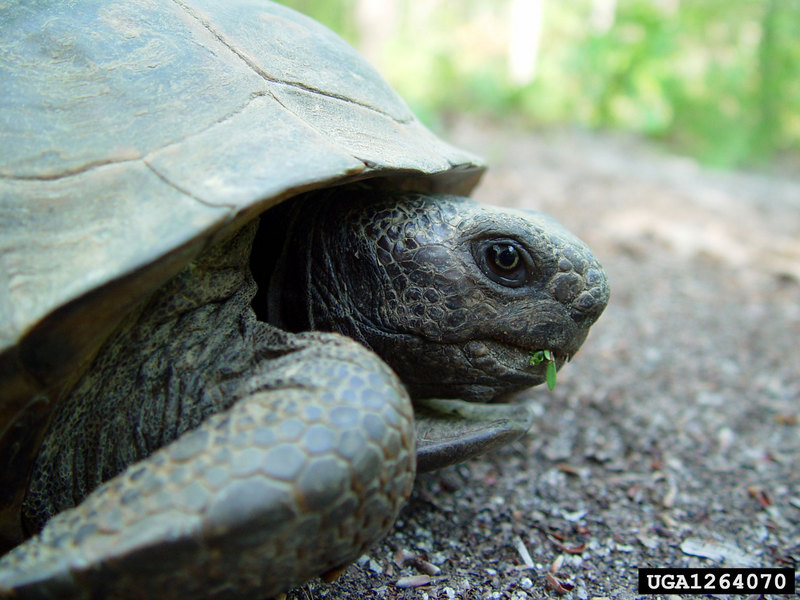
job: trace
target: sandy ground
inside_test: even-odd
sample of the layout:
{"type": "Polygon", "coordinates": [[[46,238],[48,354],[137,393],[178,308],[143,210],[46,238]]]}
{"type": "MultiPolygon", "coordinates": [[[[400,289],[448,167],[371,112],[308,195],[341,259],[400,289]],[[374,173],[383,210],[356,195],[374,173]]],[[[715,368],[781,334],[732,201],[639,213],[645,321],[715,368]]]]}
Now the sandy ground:
{"type": "Polygon", "coordinates": [[[688,160],[664,155],[635,140],[567,132],[532,135],[465,124],[456,127],[449,139],[486,157],[492,167],[475,196],[483,201],[538,209],[554,215],[592,246],[606,269],[612,286],[612,301],[580,353],[559,374],[556,390],[537,389],[525,394],[538,416],[531,433],[510,447],[468,463],[419,477],[414,495],[391,534],[330,586],[317,581],[291,593],[289,598],[465,598],[636,598],[637,567],[738,566],[795,566],[800,562],[800,193],[800,180],[707,171],[688,160]],[[409,577],[421,587],[399,588],[409,577]]]}

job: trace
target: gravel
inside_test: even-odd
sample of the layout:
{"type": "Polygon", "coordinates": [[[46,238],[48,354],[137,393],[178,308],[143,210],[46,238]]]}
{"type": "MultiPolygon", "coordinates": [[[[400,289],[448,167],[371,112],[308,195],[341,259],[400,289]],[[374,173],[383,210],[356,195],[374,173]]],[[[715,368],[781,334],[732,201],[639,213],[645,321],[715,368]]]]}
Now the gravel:
{"type": "Polygon", "coordinates": [[[798,566],[800,546],[800,179],[708,171],[685,158],[666,155],[635,139],[564,131],[530,134],[465,121],[454,127],[448,139],[485,156],[492,167],[475,196],[486,202],[537,209],[555,216],[589,244],[606,268],[612,287],[612,301],[579,354],[561,371],[553,393],[542,386],[523,395],[538,415],[527,437],[488,456],[419,477],[414,494],[389,536],[330,585],[315,581],[291,593],[288,598],[419,599],[636,598],[637,567],[798,566]]]}

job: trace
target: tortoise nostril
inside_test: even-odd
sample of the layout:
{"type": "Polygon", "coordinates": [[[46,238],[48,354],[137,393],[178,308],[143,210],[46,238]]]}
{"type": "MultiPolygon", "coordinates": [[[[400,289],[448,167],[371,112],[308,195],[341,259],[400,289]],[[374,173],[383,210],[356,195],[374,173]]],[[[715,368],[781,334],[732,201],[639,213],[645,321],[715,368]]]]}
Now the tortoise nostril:
{"type": "Polygon", "coordinates": [[[561,247],[558,257],[558,271],[553,277],[548,287],[553,298],[567,308],[573,321],[583,328],[587,328],[597,320],[604,310],[609,300],[609,289],[606,275],[589,249],[578,242],[561,247]]]}
{"type": "Polygon", "coordinates": [[[607,280],[605,275],[600,269],[596,268],[591,268],[586,272],[585,277],[586,281],[589,287],[607,287],[607,280]]]}
{"type": "Polygon", "coordinates": [[[570,315],[575,322],[579,325],[587,327],[591,325],[597,320],[604,310],[608,302],[609,295],[607,286],[604,281],[603,284],[583,292],[573,301],[571,306],[570,315]]]}
{"type": "Polygon", "coordinates": [[[551,292],[554,298],[563,304],[569,304],[586,288],[584,278],[574,272],[558,273],[553,279],[551,286],[551,292]]]}

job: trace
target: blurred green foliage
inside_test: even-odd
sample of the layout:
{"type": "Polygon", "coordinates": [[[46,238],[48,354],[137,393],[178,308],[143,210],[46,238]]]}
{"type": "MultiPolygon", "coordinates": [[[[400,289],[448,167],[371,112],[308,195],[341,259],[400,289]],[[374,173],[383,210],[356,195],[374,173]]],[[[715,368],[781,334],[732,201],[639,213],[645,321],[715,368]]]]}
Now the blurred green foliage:
{"type": "MultiPolygon", "coordinates": [[[[423,120],[436,129],[439,120],[454,112],[485,113],[534,126],[565,125],[633,131],[658,139],[709,164],[724,167],[769,163],[780,152],[800,152],[800,0],[543,0],[542,25],[535,78],[522,84],[509,77],[508,54],[511,0],[383,0],[395,8],[390,23],[371,23],[385,33],[378,55],[367,53],[423,120]],[[605,19],[598,23],[597,10],[606,8],[605,19]]],[[[359,10],[360,0],[284,0],[288,4],[330,26],[363,50],[372,29],[359,10]]]]}

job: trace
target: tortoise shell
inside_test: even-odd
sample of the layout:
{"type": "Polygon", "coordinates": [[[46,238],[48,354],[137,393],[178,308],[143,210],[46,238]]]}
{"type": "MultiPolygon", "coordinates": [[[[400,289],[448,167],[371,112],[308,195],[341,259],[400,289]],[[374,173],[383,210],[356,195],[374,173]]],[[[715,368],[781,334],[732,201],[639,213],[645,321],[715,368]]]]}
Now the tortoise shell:
{"type": "Polygon", "coordinates": [[[54,407],[106,339],[133,308],[209,246],[278,203],[306,191],[368,178],[380,178],[385,186],[468,193],[484,171],[480,160],[441,141],[418,122],[405,103],[356,51],[322,25],[283,6],[262,0],[99,1],[29,5],[21,0],[0,6],[2,28],[0,50],[0,201],[0,540],[18,539],[16,517],[30,464],[54,407]]]}

